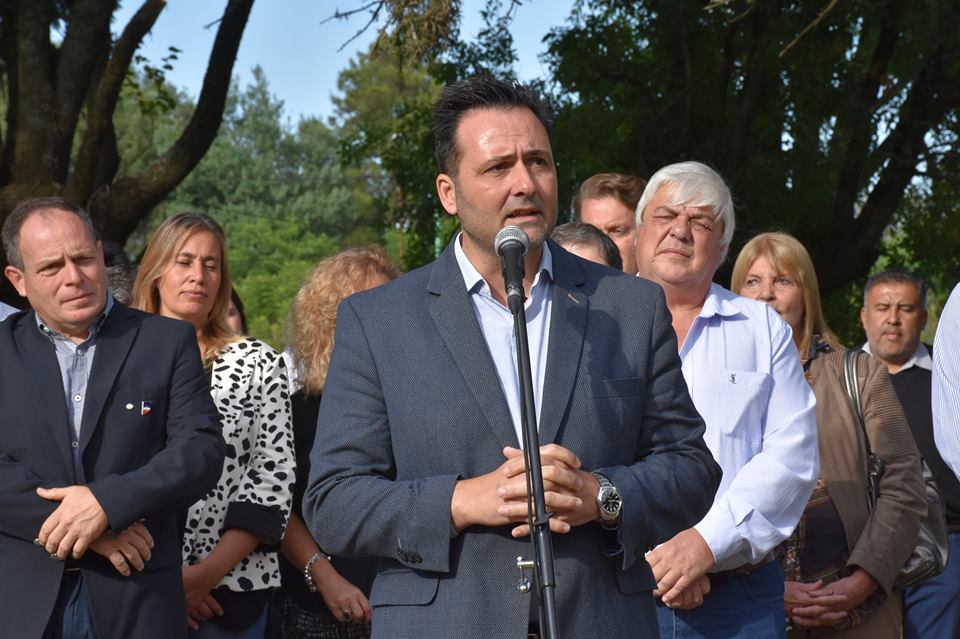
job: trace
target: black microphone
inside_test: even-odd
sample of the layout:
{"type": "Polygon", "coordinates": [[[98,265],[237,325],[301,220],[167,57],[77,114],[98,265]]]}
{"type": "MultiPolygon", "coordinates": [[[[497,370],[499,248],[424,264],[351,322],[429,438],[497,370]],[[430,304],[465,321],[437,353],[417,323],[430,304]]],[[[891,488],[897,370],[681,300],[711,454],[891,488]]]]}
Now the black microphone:
{"type": "Polygon", "coordinates": [[[524,271],[524,257],[529,249],[530,243],[527,234],[520,228],[516,226],[506,226],[497,233],[494,242],[495,251],[501,259],[502,269],[508,304],[512,313],[517,314],[522,307],[525,298],[523,285],[524,271]]]}

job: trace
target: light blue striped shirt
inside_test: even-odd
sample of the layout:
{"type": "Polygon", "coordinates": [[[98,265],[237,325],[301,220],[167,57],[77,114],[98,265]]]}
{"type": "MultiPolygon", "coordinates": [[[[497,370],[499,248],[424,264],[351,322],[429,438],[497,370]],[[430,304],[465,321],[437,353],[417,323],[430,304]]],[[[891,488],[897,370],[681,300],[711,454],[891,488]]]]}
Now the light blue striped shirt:
{"type": "Polygon", "coordinates": [[[940,454],[956,475],[960,478],[960,283],[953,290],[940,317],[933,348],[932,401],[933,428],[935,441],[940,454]]]}
{"type": "MultiPolygon", "coordinates": [[[[475,311],[477,319],[496,369],[513,422],[518,447],[523,445],[515,329],[513,317],[509,310],[492,296],[490,286],[465,255],[461,246],[461,235],[457,236],[455,244],[455,254],[475,311]]],[[[530,294],[524,305],[534,391],[534,400],[538,423],[541,412],[541,403],[547,356],[551,309],[552,277],[552,255],[545,241],[540,265],[534,278],[530,294]]]]}
{"type": "Polygon", "coordinates": [[[72,452],[75,465],[79,466],[79,442],[81,425],[89,378],[94,358],[99,330],[113,306],[112,292],[108,292],[104,309],[90,326],[87,339],[78,345],[47,325],[39,314],[35,314],[38,329],[49,339],[54,346],[61,374],[68,419],[71,426],[70,435],[72,452]]]}
{"type": "Polygon", "coordinates": [[[15,308],[4,303],[0,302],[0,322],[8,316],[16,312],[19,310],[15,308]]]}

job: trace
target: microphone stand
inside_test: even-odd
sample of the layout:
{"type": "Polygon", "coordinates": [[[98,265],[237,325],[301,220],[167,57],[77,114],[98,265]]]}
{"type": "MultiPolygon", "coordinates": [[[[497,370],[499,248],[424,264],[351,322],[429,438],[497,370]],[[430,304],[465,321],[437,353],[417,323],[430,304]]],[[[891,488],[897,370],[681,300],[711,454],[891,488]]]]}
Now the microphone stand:
{"type": "Polygon", "coordinates": [[[551,532],[549,526],[549,519],[553,514],[546,511],[537,419],[535,407],[525,312],[522,296],[509,297],[509,306],[514,319],[517,353],[519,385],[520,389],[522,433],[528,495],[533,495],[533,513],[528,498],[528,522],[536,569],[534,573],[540,597],[539,615],[541,636],[545,639],[559,639],[558,619],[555,595],[556,586],[551,532]]]}

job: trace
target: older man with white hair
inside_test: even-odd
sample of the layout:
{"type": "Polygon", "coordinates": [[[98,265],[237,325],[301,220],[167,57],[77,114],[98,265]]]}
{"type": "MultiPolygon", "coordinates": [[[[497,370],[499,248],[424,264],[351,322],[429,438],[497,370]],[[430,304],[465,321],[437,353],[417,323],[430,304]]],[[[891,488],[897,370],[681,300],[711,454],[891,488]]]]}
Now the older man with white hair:
{"type": "Polygon", "coordinates": [[[646,555],[655,575],[661,603],[657,608],[662,637],[785,637],[782,572],[771,551],[790,534],[801,516],[819,473],[814,397],[804,376],[789,327],[768,305],[741,298],[711,281],[725,257],[735,230],[731,192],[717,172],[695,161],[666,166],[652,176],[637,207],[637,259],[640,276],[662,285],[678,339],[683,374],[695,405],[707,424],[705,440],[724,472],[713,506],[701,521],[654,549],[646,555]]]}

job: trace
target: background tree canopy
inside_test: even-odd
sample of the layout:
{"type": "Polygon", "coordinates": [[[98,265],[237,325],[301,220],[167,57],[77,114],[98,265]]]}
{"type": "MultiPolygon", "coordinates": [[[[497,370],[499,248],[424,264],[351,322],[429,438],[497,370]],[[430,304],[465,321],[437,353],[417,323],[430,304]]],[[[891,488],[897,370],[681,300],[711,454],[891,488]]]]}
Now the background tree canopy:
{"type": "MultiPolygon", "coordinates": [[[[713,165],[730,181],[737,202],[738,224],[732,254],[752,235],[771,228],[791,232],[804,242],[814,259],[831,319],[848,341],[860,339],[857,291],[872,268],[894,263],[917,271],[929,280],[938,303],[960,275],[957,142],[960,95],[960,6],[952,0],[927,0],[919,7],[891,0],[831,3],[773,0],[713,2],[708,7],[669,0],[582,0],[566,23],[553,29],[547,39],[550,76],[539,83],[554,103],[556,118],[552,139],[560,176],[561,201],[568,201],[581,181],[599,171],[619,171],[647,177],[664,164],[693,158],[713,165]]],[[[503,68],[504,45],[491,39],[497,20],[517,3],[488,2],[488,26],[469,56],[449,45],[439,63],[425,55],[423,66],[433,76],[448,81],[484,68],[503,68]]],[[[392,8],[396,30],[380,44],[403,47],[403,35],[429,19],[419,1],[380,2],[392,8]]],[[[425,181],[403,185],[407,192],[428,190],[425,181]]],[[[730,264],[717,275],[721,283],[728,281],[730,264]]]]}
{"type": "MultiPolygon", "coordinates": [[[[442,85],[480,72],[512,79],[516,57],[507,25],[521,0],[487,0],[480,35],[468,41],[459,35],[460,0],[381,0],[346,11],[361,26],[373,14],[382,19],[379,42],[341,71],[331,122],[308,118],[291,125],[260,71],[249,86],[228,88],[234,57],[252,0],[227,1],[203,90],[195,104],[163,81],[164,64],[136,58],[135,49],[162,9],[163,0],[149,0],[113,41],[109,26],[115,3],[104,0],[0,2],[0,103],[6,112],[0,168],[0,217],[22,196],[59,192],[89,206],[105,238],[123,242],[135,257],[155,220],[181,209],[203,210],[217,217],[227,229],[235,280],[250,312],[253,332],[281,346],[287,304],[315,261],[345,246],[381,241],[408,270],[432,259],[458,228],[437,203],[429,111],[442,85]]],[[[732,255],[755,233],[776,228],[799,236],[814,257],[831,321],[849,343],[860,339],[858,289],[871,271],[893,263],[915,270],[932,284],[933,315],[960,274],[960,155],[957,148],[960,79],[960,7],[955,0],[810,2],[798,0],[722,0],[706,4],[660,0],[580,0],[564,24],[555,25],[545,40],[548,76],[535,81],[555,109],[553,140],[563,202],[568,202],[580,181],[599,171],[621,171],[646,177],[666,163],[695,158],[719,169],[734,189],[738,220],[732,255]]]]}
{"type": "MultiPolygon", "coordinates": [[[[87,207],[104,238],[122,244],[156,205],[160,203],[197,164],[217,136],[234,62],[253,0],[227,0],[200,95],[178,136],[152,155],[154,160],[139,165],[119,155],[124,146],[117,138],[115,117],[122,91],[135,87],[143,114],[158,113],[173,107],[172,96],[162,89],[163,66],[143,65],[138,78],[136,51],[164,7],[165,0],[147,0],[114,40],[110,32],[117,0],[7,0],[0,3],[0,79],[5,113],[0,160],[0,222],[19,201],[31,196],[60,194],[87,207]],[[137,167],[136,172],[120,173],[120,167],[137,167]]],[[[12,291],[4,277],[0,297],[12,297],[12,291]]]]}

